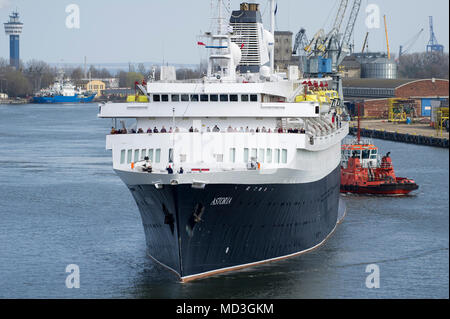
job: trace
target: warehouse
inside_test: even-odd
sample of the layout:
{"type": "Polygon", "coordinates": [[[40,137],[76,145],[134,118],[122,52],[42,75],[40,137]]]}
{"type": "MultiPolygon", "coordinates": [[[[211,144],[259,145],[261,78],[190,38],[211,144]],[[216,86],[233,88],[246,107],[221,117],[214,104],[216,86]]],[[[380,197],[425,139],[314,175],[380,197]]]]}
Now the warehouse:
{"type": "MultiPolygon", "coordinates": [[[[376,118],[388,118],[389,106],[389,99],[398,98],[413,100],[415,101],[415,108],[417,116],[422,117],[431,117],[432,113],[432,105],[443,100],[448,100],[449,92],[449,81],[445,79],[422,79],[418,80],[408,79],[343,79],[343,87],[345,99],[350,106],[352,101],[364,101],[364,106],[363,111],[365,117],[376,118]]],[[[355,111],[350,110],[351,114],[355,111]]]]}

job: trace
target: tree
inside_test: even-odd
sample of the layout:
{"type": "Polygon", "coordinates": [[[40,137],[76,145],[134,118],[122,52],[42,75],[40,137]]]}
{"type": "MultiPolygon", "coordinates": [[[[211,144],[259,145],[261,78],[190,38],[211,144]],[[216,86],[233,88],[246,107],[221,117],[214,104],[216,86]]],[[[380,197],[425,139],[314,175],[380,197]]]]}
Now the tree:
{"type": "Polygon", "coordinates": [[[416,79],[423,78],[436,78],[449,79],[449,54],[440,54],[435,52],[433,53],[420,53],[406,54],[401,56],[399,60],[399,73],[400,77],[416,79]]]}
{"type": "Polygon", "coordinates": [[[70,72],[70,77],[72,81],[73,81],[76,86],[80,86],[84,77],[84,70],[80,67],[78,67],[74,69],[70,72]]]}
{"type": "Polygon", "coordinates": [[[119,86],[123,88],[134,88],[135,84],[135,82],[139,82],[140,83],[144,80],[144,76],[142,74],[134,72],[130,72],[120,71],[119,76],[119,86]]]}
{"type": "Polygon", "coordinates": [[[139,63],[138,65],[137,72],[141,74],[145,77],[147,76],[147,72],[145,67],[143,63],[139,63]]]}
{"type": "Polygon", "coordinates": [[[32,87],[29,81],[22,72],[14,70],[9,70],[4,76],[6,83],[6,92],[9,96],[16,97],[24,97],[29,96],[32,92],[32,87]]]}
{"type": "Polygon", "coordinates": [[[43,88],[47,87],[54,82],[56,75],[56,70],[43,61],[35,60],[30,60],[26,65],[23,71],[23,75],[27,77],[32,87],[32,91],[38,91],[43,88]]]}

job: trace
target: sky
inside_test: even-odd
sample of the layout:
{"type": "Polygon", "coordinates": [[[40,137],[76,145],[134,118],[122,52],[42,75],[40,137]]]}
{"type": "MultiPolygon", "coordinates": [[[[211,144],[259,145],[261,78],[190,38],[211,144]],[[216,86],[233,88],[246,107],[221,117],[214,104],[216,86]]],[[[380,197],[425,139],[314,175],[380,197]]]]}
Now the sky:
{"type": "MultiPolygon", "coordinates": [[[[18,9],[24,27],[20,45],[21,59],[26,62],[32,59],[42,60],[50,63],[83,63],[85,55],[89,64],[102,63],[138,63],[142,62],[196,64],[205,56],[205,49],[197,45],[199,35],[210,29],[211,23],[211,0],[28,0],[0,0],[0,23],[4,23],[13,9],[18,9]],[[66,21],[73,11],[66,12],[66,8],[74,3],[79,9],[79,28],[67,28],[66,21]]],[[[434,16],[434,30],[439,43],[445,46],[446,53],[449,47],[449,0],[363,0],[354,33],[354,43],[357,52],[361,50],[366,32],[369,32],[368,42],[370,51],[386,51],[386,45],[383,15],[387,17],[389,39],[391,52],[398,54],[399,46],[405,44],[424,27],[424,31],[410,51],[415,52],[423,52],[429,39],[429,16],[434,16]],[[367,28],[366,19],[372,16],[365,9],[370,5],[377,5],[380,11],[379,28],[367,28]]],[[[329,32],[337,11],[338,0],[307,1],[303,0],[277,0],[277,8],[276,29],[280,31],[292,31],[295,35],[301,27],[305,28],[310,39],[321,27],[329,32]]],[[[9,41],[2,28],[0,32],[0,57],[9,59],[9,41]]],[[[266,28],[269,29],[269,0],[259,0],[266,28]]],[[[237,10],[241,1],[237,0],[222,0],[233,10],[237,10]]]]}

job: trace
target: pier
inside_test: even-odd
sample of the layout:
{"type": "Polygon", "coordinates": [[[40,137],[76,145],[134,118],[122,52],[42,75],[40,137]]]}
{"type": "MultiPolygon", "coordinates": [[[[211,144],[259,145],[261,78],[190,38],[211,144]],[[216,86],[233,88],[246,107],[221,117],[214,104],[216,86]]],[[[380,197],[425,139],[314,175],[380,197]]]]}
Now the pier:
{"type": "MultiPolygon", "coordinates": [[[[433,128],[428,124],[417,123],[407,124],[396,124],[383,120],[363,120],[361,123],[361,131],[360,129],[361,136],[365,137],[381,139],[406,143],[436,147],[449,148],[449,133],[445,130],[437,130],[433,128]]],[[[351,122],[350,127],[350,135],[357,135],[357,126],[356,122],[351,122]]]]}

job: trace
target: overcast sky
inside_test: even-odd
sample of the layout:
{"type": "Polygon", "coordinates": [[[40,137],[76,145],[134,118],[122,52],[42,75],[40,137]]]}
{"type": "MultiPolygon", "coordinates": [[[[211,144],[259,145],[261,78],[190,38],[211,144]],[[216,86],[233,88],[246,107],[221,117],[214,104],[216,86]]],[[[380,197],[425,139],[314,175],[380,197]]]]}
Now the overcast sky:
{"type": "MultiPolygon", "coordinates": [[[[11,11],[17,8],[25,27],[21,38],[21,59],[25,61],[32,59],[38,59],[53,63],[82,63],[85,55],[89,63],[136,62],[159,62],[197,64],[205,52],[203,48],[197,46],[197,36],[210,28],[211,0],[54,0],[0,0],[0,23],[6,22],[11,11]],[[66,7],[71,4],[76,4],[80,9],[80,29],[70,29],[66,27],[66,7]]],[[[383,15],[387,14],[390,46],[392,52],[398,54],[399,45],[406,43],[424,27],[423,33],[411,50],[415,52],[423,52],[429,38],[428,16],[433,16],[435,33],[438,40],[448,53],[449,41],[449,0],[363,0],[361,9],[355,29],[354,39],[356,50],[360,52],[366,32],[369,31],[369,51],[386,51],[383,15]],[[368,29],[365,22],[367,16],[366,9],[371,3],[379,6],[381,13],[380,29],[368,29]]],[[[297,32],[302,27],[306,28],[309,39],[321,28],[329,30],[336,13],[339,0],[308,1],[304,0],[278,0],[277,30],[297,32]]],[[[9,42],[2,29],[0,35],[0,57],[9,58],[9,42]]],[[[268,0],[259,0],[266,28],[269,28],[268,0]]],[[[239,9],[240,0],[222,0],[234,10],[239,9]]]]}

